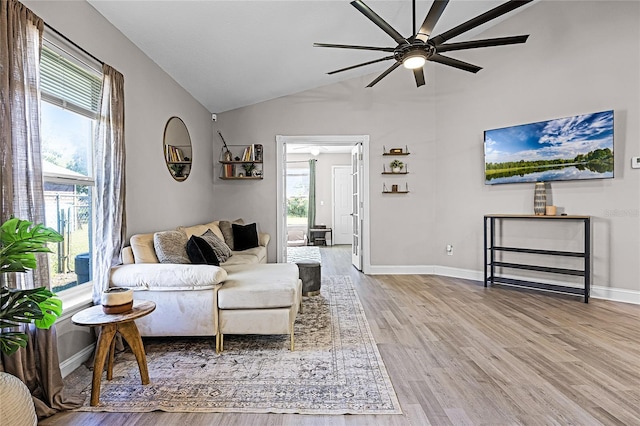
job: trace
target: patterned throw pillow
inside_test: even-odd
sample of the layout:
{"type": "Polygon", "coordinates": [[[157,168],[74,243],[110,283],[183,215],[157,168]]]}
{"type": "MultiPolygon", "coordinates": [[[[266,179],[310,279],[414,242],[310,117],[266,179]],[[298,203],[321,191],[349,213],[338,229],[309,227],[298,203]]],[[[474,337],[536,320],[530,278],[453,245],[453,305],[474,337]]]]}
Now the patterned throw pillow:
{"type": "Polygon", "coordinates": [[[203,264],[219,266],[219,261],[213,249],[206,240],[199,236],[192,235],[186,245],[187,254],[192,264],[203,264]]]}
{"type": "Polygon", "coordinates": [[[200,237],[209,244],[213,250],[219,262],[219,263],[223,263],[232,255],[231,250],[227,244],[218,237],[210,230],[207,231],[200,237]]]}
{"type": "Polygon", "coordinates": [[[232,224],[232,228],[234,236],[234,240],[235,250],[239,251],[245,250],[259,246],[258,239],[257,227],[256,223],[245,225],[234,224],[232,224]]]}
{"type": "Polygon", "coordinates": [[[234,237],[232,227],[233,223],[242,225],[245,222],[240,218],[232,222],[228,221],[219,221],[219,227],[224,237],[224,242],[232,249],[230,250],[235,250],[234,241],[234,237]]]}
{"type": "Polygon", "coordinates": [[[165,231],[155,233],[153,238],[156,254],[160,263],[165,263],[186,264],[191,263],[186,251],[187,238],[185,234],[179,231],[165,231]]]}

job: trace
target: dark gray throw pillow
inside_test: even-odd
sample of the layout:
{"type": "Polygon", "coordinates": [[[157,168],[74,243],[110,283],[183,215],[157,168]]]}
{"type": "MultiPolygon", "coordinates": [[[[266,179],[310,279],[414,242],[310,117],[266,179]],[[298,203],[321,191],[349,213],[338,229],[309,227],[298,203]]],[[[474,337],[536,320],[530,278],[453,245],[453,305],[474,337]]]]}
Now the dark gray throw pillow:
{"type": "Polygon", "coordinates": [[[189,258],[193,264],[203,264],[219,266],[219,261],[212,247],[208,243],[208,242],[201,237],[193,235],[187,243],[186,248],[189,258]]]}
{"type": "Polygon", "coordinates": [[[245,225],[235,224],[235,222],[232,226],[234,242],[234,250],[239,251],[246,250],[251,248],[258,247],[258,236],[256,223],[245,225]]]}
{"type": "Polygon", "coordinates": [[[200,237],[204,240],[210,245],[216,255],[217,258],[220,263],[224,263],[232,255],[231,250],[227,244],[223,241],[210,230],[208,230],[200,237]]]}

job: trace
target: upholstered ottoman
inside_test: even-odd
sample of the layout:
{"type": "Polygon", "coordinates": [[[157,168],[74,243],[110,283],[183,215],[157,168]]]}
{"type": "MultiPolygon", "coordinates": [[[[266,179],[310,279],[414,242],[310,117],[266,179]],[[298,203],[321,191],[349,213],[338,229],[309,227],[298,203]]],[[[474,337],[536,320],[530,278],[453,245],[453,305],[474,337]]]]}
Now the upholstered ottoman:
{"type": "Polygon", "coordinates": [[[294,324],[297,313],[301,310],[302,294],[302,286],[297,265],[288,263],[262,264],[225,267],[228,275],[224,283],[217,291],[218,314],[217,325],[216,349],[220,352],[224,350],[224,334],[290,334],[290,349],[294,351],[294,324]]]}

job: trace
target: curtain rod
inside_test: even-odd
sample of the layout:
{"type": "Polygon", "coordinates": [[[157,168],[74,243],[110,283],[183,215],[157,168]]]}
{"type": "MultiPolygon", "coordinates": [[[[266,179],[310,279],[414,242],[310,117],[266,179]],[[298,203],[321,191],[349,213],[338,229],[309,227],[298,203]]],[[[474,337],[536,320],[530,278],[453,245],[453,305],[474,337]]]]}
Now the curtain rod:
{"type": "Polygon", "coordinates": [[[102,65],[104,65],[104,62],[99,59],[95,56],[71,40],[66,36],[59,31],[54,28],[50,25],[46,23],[44,25],[49,29],[69,43],[91,58],[96,61],[102,65]]]}

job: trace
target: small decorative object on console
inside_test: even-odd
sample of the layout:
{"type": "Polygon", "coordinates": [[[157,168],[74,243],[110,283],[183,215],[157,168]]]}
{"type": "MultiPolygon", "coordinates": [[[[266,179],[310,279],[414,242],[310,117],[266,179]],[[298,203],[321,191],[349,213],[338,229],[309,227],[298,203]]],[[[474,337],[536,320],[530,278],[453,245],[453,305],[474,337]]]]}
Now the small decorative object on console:
{"type": "Polygon", "coordinates": [[[403,153],[403,149],[401,148],[391,148],[389,152],[392,154],[401,154],[403,153]]]}
{"type": "Polygon", "coordinates": [[[535,215],[545,215],[546,211],[546,190],[544,182],[536,182],[535,186],[534,195],[534,211],[535,215]]]}
{"type": "Polygon", "coordinates": [[[133,306],[133,291],[128,288],[113,287],[103,292],[101,300],[103,311],[107,314],[120,314],[131,310],[133,306]]]}

